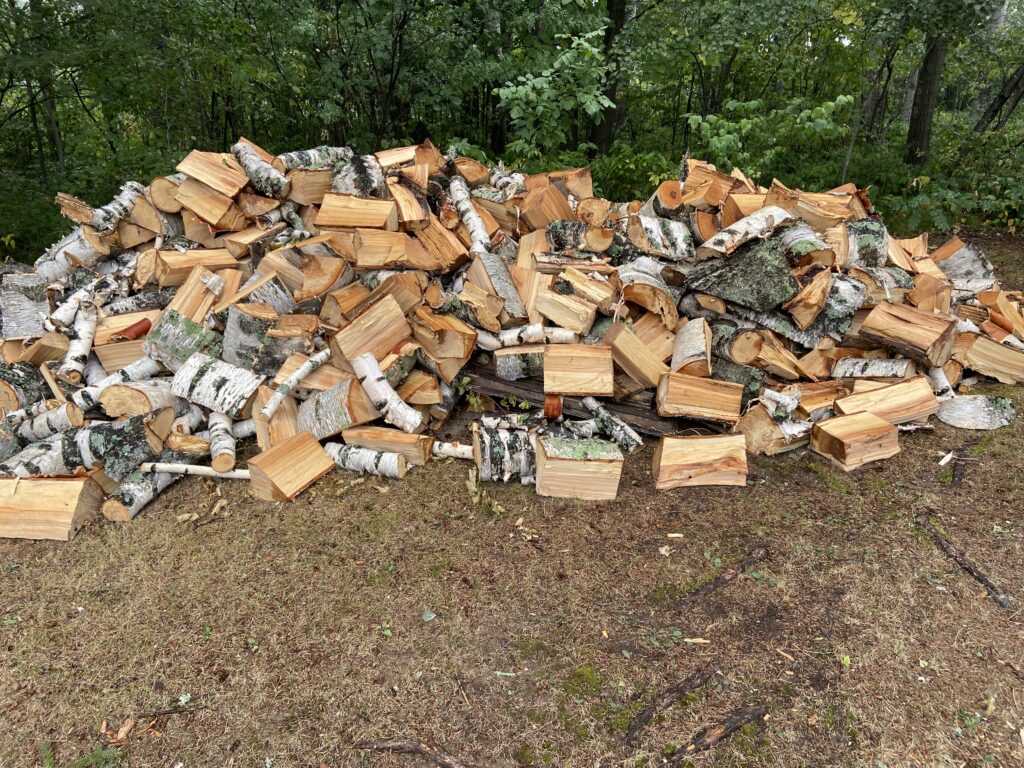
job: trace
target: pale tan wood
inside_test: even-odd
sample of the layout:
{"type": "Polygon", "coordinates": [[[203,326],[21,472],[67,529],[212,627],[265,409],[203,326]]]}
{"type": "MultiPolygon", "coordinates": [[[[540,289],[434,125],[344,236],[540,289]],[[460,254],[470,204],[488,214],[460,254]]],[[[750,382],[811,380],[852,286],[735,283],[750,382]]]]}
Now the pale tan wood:
{"type": "Polygon", "coordinates": [[[158,233],[121,219],[117,226],[116,233],[116,238],[118,242],[123,249],[130,249],[135,248],[154,239],[158,233]]]}
{"type": "Polygon", "coordinates": [[[36,366],[50,361],[61,360],[66,356],[69,344],[68,338],[63,334],[55,332],[48,332],[27,346],[21,341],[15,340],[11,342],[17,352],[14,358],[7,362],[26,362],[36,366]]]}
{"type": "Polygon", "coordinates": [[[243,214],[247,219],[254,220],[274,210],[280,206],[281,201],[273,198],[264,197],[259,195],[247,192],[243,192],[237,196],[236,203],[243,214]]]}
{"type": "Polygon", "coordinates": [[[753,455],[774,455],[807,445],[809,441],[809,431],[794,437],[787,436],[783,432],[766,407],[759,403],[749,408],[741,417],[736,426],[736,431],[742,434],[745,438],[748,452],[753,455]]]}
{"type": "Polygon", "coordinates": [[[177,213],[181,211],[181,203],[175,199],[175,195],[183,179],[171,176],[153,178],[149,186],[150,198],[157,209],[166,213],[177,213]]]}
{"type": "Polygon", "coordinates": [[[875,414],[864,412],[829,419],[815,423],[812,429],[810,445],[813,451],[828,458],[845,471],[851,471],[871,462],[891,457],[899,453],[898,430],[896,426],[875,414]]]}
{"type": "Polygon", "coordinates": [[[118,341],[121,334],[141,321],[148,320],[152,327],[156,327],[163,310],[156,310],[148,310],[103,317],[98,321],[94,339],[94,347],[98,347],[118,341]]]}
{"type": "Polygon", "coordinates": [[[543,348],[544,393],[578,396],[612,396],[614,392],[614,368],[611,348],[576,344],[550,344],[543,348]]]}
{"type": "Polygon", "coordinates": [[[230,153],[207,152],[194,150],[176,166],[176,170],[208,186],[222,195],[232,198],[248,185],[249,180],[242,168],[230,153]]]}
{"type": "Polygon", "coordinates": [[[428,226],[430,218],[432,214],[424,196],[417,196],[399,180],[394,178],[388,178],[386,182],[388,191],[397,208],[399,227],[404,231],[411,231],[420,230],[428,226]]]}
{"type": "Polygon", "coordinates": [[[490,184],[490,174],[486,166],[474,159],[468,157],[458,156],[452,161],[456,173],[465,179],[470,188],[486,185],[490,184]]]}
{"type": "Polygon", "coordinates": [[[747,471],[746,444],[743,435],[686,436],[662,436],[655,450],[652,460],[652,473],[657,491],[683,487],[720,485],[729,486],[745,486],[747,471]]]}
{"type": "Polygon", "coordinates": [[[914,277],[915,287],[908,292],[905,297],[908,302],[925,312],[938,312],[942,314],[950,314],[952,299],[952,286],[926,274],[919,274],[914,277]]]}
{"type": "Polygon", "coordinates": [[[805,329],[811,325],[824,307],[832,286],[832,275],[828,269],[822,269],[802,287],[800,291],[788,302],[783,305],[783,309],[790,313],[799,328],[805,329]]]}
{"type": "Polygon", "coordinates": [[[672,340],[670,356],[670,367],[673,372],[679,372],[694,376],[707,377],[712,374],[712,360],[711,349],[713,333],[705,318],[696,318],[688,321],[684,318],[680,323],[672,340]]]}
{"type": "Polygon", "coordinates": [[[434,438],[427,435],[409,434],[397,429],[371,426],[361,426],[343,430],[341,434],[345,444],[371,449],[381,452],[396,453],[404,457],[411,466],[422,466],[430,460],[434,438]]]}
{"type": "Polygon", "coordinates": [[[521,207],[521,225],[528,231],[544,229],[550,221],[574,219],[573,212],[564,194],[555,185],[547,184],[531,190],[524,196],[521,207]]]}
{"type": "Polygon", "coordinates": [[[1024,381],[1024,353],[1009,346],[980,335],[971,333],[959,333],[956,338],[953,359],[969,369],[986,376],[992,377],[1005,384],[1015,384],[1024,381]]]}
{"type": "Polygon", "coordinates": [[[559,170],[548,172],[547,176],[549,181],[563,184],[568,192],[577,199],[591,198],[593,194],[593,184],[591,172],[588,166],[579,168],[559,170]]]}
{"type": "Polygon", "coordinates": [[[258,498],[269,501],[291,501],[300,493],[334,468],[334,461],[309,432],[299,432],[249,460],[248,465],[251,474],[250,487],[251,493],[258,498]]]}
{"type": "Polygon", "coordinates": [[[443,272],[449,272],[461,266],[469,260],[469,250],[450,230],[445,227],[436,216],[430,214],[424,227],[417,229],[414,234],[418,241],[429,255],[439,265],[439,270],[443,272]]]}
{"type": "Polygon", "coordinates": [[[956,318],[925,312],[906,305],[898,305],[884,302],[876,305],[864,320],[859,331],[860,335],[893,351],[920,361],[931,367],[940,367],[950,359],[955,341],[956,318]]]}
{"type": "Polygon", "coordinates": [[[0,478],[0,538],[49,539],[69,542],[81,527],[98,517],[103,495],[102,489],[89,477],[74,478],[0,478]]]}
{"type": "Polygon", "coordinates": [[[340,328],[349,322],[350,316],[367,303],[367,299],[370,295],[370,291],[362,282],[356,281],[344,287],[331,292],[325,297],[323,306],[320,313],[320,319],[326,324],[335,328],[340,328]]]}
{"type": "Polygon", "coordinates": [[[728,227],[759,209],[765,207],[766,193],[733,192],[727,196],[722,206],[721,215],[721,223],[723,227],[728,227]]]}
{"type": "Polygon", "coordinates": [[[396,300],[389,295],[365,308],[347,325],[332,336],[329,342],[333,353],[333,364],[340,367],[347,365],[349,360],[367,352],[372,352],[379,362],[395,346],[410,336],[412,330],[396,300]]]}
{"type": "Polygon", "coordinates": [[[143,345],[145,340],[137,340],[109,343],[102,346],[94,347],[94,351],[102,366],[107,373],[112,373],[140,359],[146,355],[143,345]]]}
{"type": "MultiPolygon", "coordinates": [[[[354,379],[354,374],[342,370],[332,364],[327,364],[322,366],[303,378],[298,388],[313,391],[323,391],[331,388],[345,381],[354,379]]],[[[294,354],[287,358],[275,376],[272,383],[276,386],[280,385],[285,380],[308,360],[308,355],[294,354]]]]}
{"type": "Polygon", "coordinates": [[[622,454],[614,444],[599,440],[567,440],[545,436],[536,439],[536,491],[538,495],[551,497],[574,498],[585,500],[612,500],[616,497],[623,464],[622,454]]]}
{"type": "Polygon", "coordinates": [[[399,304],[404,314],[409,312],[423,303],[426,283],[426,276],[422,271],[414,270],[408,270],[391,275],[383,280],[361,301],[347,314],[357,314],[371,304],[376,302],[385,296],[390,296],[399,304]]]}
{"type": "Polygon", "coordinates": [[[588,334],[596,318],[597,306],[575,295],[568,295],[546,289],[538,292],[535,299],[535,306],[538,313],[549,320],[555,326],[565,328],[581,335],[588,334]]]}
{"type": "Polygon", "coordinates": [[[417,368],[411,371],[396,391],[400,398],[405,402],[411,405],[434,405],[441,404],[443,400],[437,376],[417,368]]]}
{"type": "MultiPolygon", "coordinates": [[[[210,290],[205,283],[203,279],[212,278],[214,273],[200,265],[195,265],[178,289],[174,297],[165,308],[164,313],[172,310],[201,324],[217,299],[217,294],[210,290]]],[[[224,270],[220,273],[222,277],[231,270],[224,270]]]]}
{"type": "Polygon", "coordinates": [[[210,248],[216,247],[219,241],[215,227],[187,209],[183,209],[181,212],[185,237],[191,240],[199,243],[205,247],[210,248]]]}
{"type": "Polygon", "coordinates": [[[254,245],[271,240],[285,228],[285,224],[280,222],[268,228],[253,225],[239,231],[226,234],[222,238],[224,246],[234,257],[239,258],[247,254],[254,245]]]}
{"type": "Polygon", "coordinates": [[[604,337],[605,344],[611,347],[615,364],[643,386],[648,387],[657,387],[662,376],[669,372],[669,367],[631,331],[623,324],[615,324],[604,337]]]}
{"type": "Polygon", "coordinates": [[[176,193],[176,198],[183,206],[217,230],[240,230],[246,226],[246,219],[231,197],[220,193],[194,178],[190,178],[180,185],[176,193]]]}
{"type": "Polygon", "coordinates": [[[331,186],[331,169],[304,169],[300,168],[291,170],[287,174],[287,179],[292,184],[287,198],[301,205],[313,204],[320,205],[326,193],[330,192],[331,186]]]}
{"type": "Polygon", "coordinates": [[[196,266],[201,266],[212,272],[218,272],[225,269],[234,269],[239,267],[239,262],[228,249],[198,249],[182,252],[171,250],[163,250],[157,251],[155,267],[155,276],[160,287],[177,286],[183,284],[196,266]]]}
{"type": "Polygon", "coordinates": [[[671,358],[675,336],[672,330],[665,326],[660,315],[646,310],[641,316],[632,322],[632,329],[636,336],[662,361],[667,361],[671,358]]]}
{"type": "MultiPolygon", "coordinates": [[[[298,433],[298,416],[297,403],[291,395],[287,395],[269,420],[261,411],[273,395],[273,390],[261,384],[254,398],[252,410],[252,416],[255,426],[257,443],[261,451],[266,451],[292,437],[298,433]]],[[[304,385],[308,383],[308,379],[303,381],[304,385]]]]}
{"type": "Polygon", "coordinates": [[[460,358],[468,357],[472,353],[477,337],[477,332],[463,321],[451,315],[436,314],[427,307],[423,306],[417,308],[410,318],[413,336],[423,347],[426,352],[434,359],[455,357],[460,358]]]}
{"type": "Polygon", "coordinates": [[[703,377],[692,376],[681,373],[665,373],[661,378],[658,386],[656,400],[658,413],[662,416],[702,419],[734,424],[739,420],[744,387],[740,384],[703,377]]]}
{"type": "Polygon", "coordinates": [[[793,412],[794,418],[800,420],[810,420],[813,415],[826,409],[831,409],[836,398],[845,396],[851,393],[842,380],[831,380],[820,382],[803,382],[792,385],[783,391],[798,393],[800,398],[800,403],[793,412]]]}
{"type": "Polygon", "coordinates": [[[155,206],[143,194],[134,199],[131,211],[125,216],[123,220],[153,232],[160,233],[163,231],[164,225],[163,221],[155,206]]]}
{"type": "Polygon", "coordinates": [[[609,280],[592,277],[583,270],[573,267],[565,269],[559,276],[570,284],[575,294],[584,300],[596,305],[598,310],[605,314],[612,315],[617,297],[616,289],[609,280]]]}
{"type": "Polygon", "coordinates": [[[318,227],[345,227],[379,229],[397,232],[399,221],[397,204],[392,200],[382,200],[328,192],[323,197],[315,222],[318,227]]]}
{"type": "Polygon", "coordinates": [[[837,413],[845,415],[862,412],[872,413],[894,424],[923,420],[938,411],[939,404],[926,378],[922,376],[875,390],[853,394],[836,400],[835,405],[837,413]]]}

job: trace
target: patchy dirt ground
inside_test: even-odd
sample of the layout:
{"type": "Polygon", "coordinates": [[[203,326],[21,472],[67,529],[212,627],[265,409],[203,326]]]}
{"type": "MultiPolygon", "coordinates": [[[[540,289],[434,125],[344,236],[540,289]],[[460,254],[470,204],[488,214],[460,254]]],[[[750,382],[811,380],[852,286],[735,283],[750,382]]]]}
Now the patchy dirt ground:
{"type": "MultiPolygon", "coordinates": [[[[472,766],[654,766],[700,731],[748,704],[768,707],[764,730],[748,724],[717,747],[680,763],[705,766],[1010,766],[1024,764],[1024,619],[995,605],[983,588],[947,559],[914,520],[925,512],[1020,606],[1024,604],[1024,418],[1008,429],[982,435],[946,428],[902,436],[900,456],[849,475],[805,452],[754,461],[746,488],[690,489],[654,494],[648,472],[650,449],[628,460],[618,501],[600,504],[538,499],[529,488],[490,486],[477,502],[467,487],[465,464],[440,463],[417,469],[401,484],[333,474],[290,506],[252,501],[243,485],[187,479],[128,526],[93,524],[69,544],[1,542],[0,557],[0,766],[66,766],[83,754],[106,766],[419,766],[420,758],[358,751],[355,741],[400,735],[435,743],[472,766]],[[714,671],[708,682],[654,718],[629,748],[623,738],[631,719],[661,691],[703,669],[714,671]],[[768,554],[718,590],[697,592],[761,548],[768,554]],[[128,717],[137,723],[123,744],[105,753],[101,724],[116,731],[128,717]],[[936,462],[959,447],[966,457],[955,471],[936,462]],[[228,502],[223,514],[208,515],[220,497],[228,502]],[[177,516],[195,512],[199,521],[178,523],[177,516]]],[[[981,241],[1010,285],[1024,285],[1024,239],[999,237],[981,241]]],[[[990,385],[982,390],[1010,395],[1024,412],[1024,391],[990,385]]]]}

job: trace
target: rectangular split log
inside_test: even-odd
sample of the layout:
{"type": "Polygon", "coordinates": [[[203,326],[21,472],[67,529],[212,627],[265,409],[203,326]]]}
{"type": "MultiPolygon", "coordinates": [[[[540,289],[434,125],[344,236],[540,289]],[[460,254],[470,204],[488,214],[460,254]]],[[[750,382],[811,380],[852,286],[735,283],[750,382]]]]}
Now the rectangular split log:
{"type": "Polygon", "coordinates": [[[248,460],[251,493],[258,498],[269,501],[291,501],[300,493],[334,468],[336,463],[311,434],[302,431],[248,460]]]}
{"type": "Polygon", "coordinates": [[[0,538],[47,539],[70,542],[80,528],[98,516],[103,496],[101,488],[88,477],[76,478],[0,478],[0,538]]]}
{"type": "Polygon", "coordinates": [[[662,437],[656,448],[652,460],[652,473],[657,491],[683,487],[720,485],[733,486],[742,486],[746,485],[747,469],[746,444],[743,435],[720,435],[722,436],[662,437]]]}
{"type": "Polygon", "coordinates": [[[730,424],[735,424],[739,419],[744,389],[743,385],[680,373],[666,373],[661,376],[657,391],[657,409],[660,416],[683,417],[708,420],[730,424]]]}
{"type": "Polygon", "coordinates": [[[623,324],[615,324],[604,337],[605,344],[611,347],[615,364],[645,387],[657,387],[662,376],[670,371],[668,366],[654,353],[630,330],[623,324]]]}
{"type": "MultiPolygon", "coordinates": [[[[544,393],[549,394],[584,396],[611,396],[614,392],[614,372],[612,352],[611,348],[576,344],[552,344],[543,348],[542,364],[544,379],[544,393]]],[[[508,358],[503,357],[503,365],[509,367],[508,358]]],[[[522,347],[514,347],[510,349],[525,349],[522,347]]]]}
{"type": "Polygon", "coordinates": [[[536,492],[542,496],[590,500],[612,500],[616,497],[623,464],[622,452],[614,443],[598,439],[575,439],[544,436],[536,439],[536,492]]]}
{"type": "Polygon", "coordinates": [[[930,367],[941,367],[950,359],[956,339],[956,318],[926,312],[907,306],[884,302],[876,305],[864,320],[860,330],[862,336],[888,349],[919,361],[930,367]]]}
{"type": "Polygon", "coordinates": [[[897,426],[871,412],[861,412],[824,420],[813,425],[810,446],[813,451],[830,459],[845,471],[851,471],[871,462],[891,457],[900,452],[897,426]]]}
{"type": "Polygon", "coordinates": [[[899,424],[914,421],[922,421],[939,410],[939,404],[926,378],[921,376],[907,381],[837,399],[835,403],[836,412],[845,415],[863,412],[871,413],[893,424],[899,424]]]}
{"type": "Polygon", "coordinates": [[[421,466],[427,463],[431,456],[434,438],[426,435],[409,434],[399,430],[381,427],[363,426],[347,429],[342,432],[342,437],[346,445],[372,449],[379,452],[394,453],[404,456],[409,465],[421,466]]]}

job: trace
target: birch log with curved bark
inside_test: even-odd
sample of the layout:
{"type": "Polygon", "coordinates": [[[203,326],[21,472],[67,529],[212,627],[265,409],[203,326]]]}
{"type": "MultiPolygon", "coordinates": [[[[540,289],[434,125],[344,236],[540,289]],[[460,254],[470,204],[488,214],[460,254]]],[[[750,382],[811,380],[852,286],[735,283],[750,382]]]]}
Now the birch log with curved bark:
{"type": "Polygon", "coordinates": [[[431,448],[432,454],[436,456],[454,458],[466,460],[473,460],[473,448],[471,444],[463,444],[456,442],[448,442],[435,440],[431,448]]]}
{"type": "Polygon", "coordinates": [[[214,411],[223,413],[234,418],[247,414],[247,408],[264,378],[247,370],[201,353],[196,353],[185,362],[172,379],[171,390],[174,394],[214,411]]]}
{"type": "Polygon", "coordinates": [[[261,410],[262,416],[269,420],[274,414],[294,388],[300,384],[303,379],[328,362],[331,357],[331,351],[329,347],[310,357],[290,375],[278,385],[277,389],[261,410]]]}
{"type": "Polygon", "coordinates": [[[219,472],[208,466],[166,462],[142,462],[138,468],[143,474],[150,473],[165,473],[183,476],[195,476],[226,479],[251,480],[250,471],[247,469],[219,472]]]}
{"type": "Polygon", "coordinates": [[[331,175],[331,188],[333,192],[361,197],[379,197],[385,186],[383,169],[375,156],[371,155],[364,155],[351,157],[335,165],[331,175]]]}
{"type": "Polygon", "coordinates": [[[107,204],[99,208],[93,209],[90,221],[81,223],[87,223],[103,234],[113,232],[119,222],[131,213],[137,198],[145,195],[145,188],[139,183],[135,181],[128,181],[122,187],[116,196],[107,204]]]}
{"type": "Polygon", "coordinates": [[[10,411],[29,408],[51,394],[48,385],[37,367],[28,363],[16,363],[8,365],[0,362],[0,408],[10,411]]]}
{"type": "Polygon", "coordinates": [[[85,302],[95,302],[97,292],[102,284],[109,284],[113,287],[109,277],[101,276],[82,286],[65,299],[49,316],[49,321],[55,329],[63,329],[72,325],[81,306],[85,302]]]}
{"type": "Polygon", "coordinates": [[[224,330],[223,359],[231,364],[253,369],[262,346],[264,337],[277,323],[279,316],[269,304],[257,303],[231,305],[228,309],[228,315],[224,330]]]}
{"type": "Polygon", "coordinates": [[[532,437],[528,431],[519,429],[492,428],[476,421],[473,426],[473,455],[478,471],[478,479],[482,482],[507,482],[512,479],[518,479],[525,485],[534,482],[536,471],[536,455],[532,437]]]}
{"type": "Polygon", "coordinates": [[[140,359],[114,372],[96,384],[77,390],[70,395],[70,399],[84,411],[91,409],[99,404],[99,397],[103,390],[112,385],[132,381],[141,381],[151,378],[161,371],[161,364],[148,356],[140,359]]]}
{"type": "Polygon", "coordinates": [[[652,257],[644,256],[620,266],[618,270],[618,276],[622,284],[622,296],[624,300],[637,304],[660,316],[664,325],[668,328],[674,328],[678,321],[678,312],[676,306],[678,299],[678,292],[670,288],[662,276],[663,265],[652,257]]]}
{"type": "Polygon", "coordinates": [[[748,241],[765,238],[782,225],[791,223],[796,220],[792,214],[777,206],[765,206],[722,230],[704,242],[696,251],[696,256],[704,259],[729,254],[748,241]]]}
{"type": "Polygon", "coordinates": [[[404,402],[389,384],[372,352],[367,352],[352,359],[350,363],[360,383],[377,410],[381,412],[386,422],[410,434],[421,431],[424,425],[421,413],[404,402]]]}
{"type": "Polygon", "coordinates": [[[33,265],[34,272],[50,281],[61,280],[69,271],[78,266],[91,268],[110,253],[110,247],[93,227],[83,226],[77,228],[49,248],[33,265]]]}
{"type": "Polygon", "coordinates": [[[5,275],[0,286],[0,338],[5,340],[39,338],[45,331],[45,321],[50,309],[46,292],[48,279],[38,274],[26,273],[5,275]]]}
{"type": "Polygon", "coordinates": [[[194,354],[201,352],[215,356],[220,356],[225,339],[221,335],[203,326],[175,310],[171,309],[164,312],[155,328],[148,334],[142,346],[146,354],[166,366],[170,371],[176,371],[194,354]]]}
{"type": "Polygon", "coordinates": [[[486,351],[493,351],[498,349],[526,344],[542,343],[555,344],[575,344],[579,338],[578,334],[567,329],[555,327],[545,327],[541,322],[504,330],[495,335],[479,329],[476,342],[477,347],[486,351]]]}
{"type": "Polygon", "coordinates": [[[226,472],[231,470],[235,467],[236,459],[236,439],[232,432],[233,419],[224,413],[214,412],[209,415],[208,424],[211,462],[212,468],[218,472],[226,472]]]}
{"type": "MultiPolygon", "coordinates": [[[[102,512],[105,519],[115,522],[128,522],[141,512],[143,508],[165,490],[182,477],[183,475],[160,472],[143,473],[139,469],[135,469],[122,480],[117,490],[103,503],[102,512]]],[[[203,456],[177,451],[165,451],[158,457],[162,463],[183,464],[199,461],[203,456]]]]}
{"type": "Polygon", "coordinates": [[[185,413],[177,417],[172,423],[171,432],[179,434],[192,434],[196,432],[202,424],[206,421],[207,417],[205,412],[201,407],[194,404],[190,404],[185,413]]]}
{"type": "Polygon", "coordinates": [[[526,187],[525,178],[523,174],[515,172],[511,172],[506,169],[502,162],[498,166],[490,170],[490,184],[502,193],[504,200],[508,200],[513,197],[526,193],[526,187]]]}
{"type": "Polygon", "coordinates": [[[294,151],[280,154],[275,158],[283,167],[285,171],[301,168],[314,169],[330,168],[341,162],[351,159],[354,153],[349,147],[334,147],[322,145],[311,149],[294,151]]]}
{"type": "Polygon", "coordinates": [[[72,402],[68,402],[43,412],[19,424],[16,430],[17,437],[25,444],[40,441],[62,432],[81,427],[84,421],[82,410],[72,402]]]}
{"type": "Polygon", "coordinates": [[[8,411],[3,418],[3,424],[9,428],[14,430],[22,424],[47,411],[51,410],[57,406],[59,402],[55,400],[42,399],[24,408],[8,411]]]}
{"type": "Polygon", "coordinates": [[[242,168],[252,183],[253,188],[261,194],[280,199],[286,197],[290,191],[291,183],[279,170],[265,160],[248,141],[240,141],[231,146],[231,152],[242,168]]]}
{"type": "Polygon", "coordinates": [[[109,316],[155,309],[164,309],[174,296],[176,292],[172,289],[162,289],[145,291],[137,294],[116,299],[104,305],[103,308],[105,315],[109,316]]]}
{"type": "Polygon", "coordinates": [[[56,371],[57,378],[77,385],[81,380],[85,365],[92,350],[98,319],[98,310],[95,304],[90,301],[83,301],[78,308],[69,336],[69,345],[65,358],[56,371]]]}
{"type": "Polygon", "coordinates": [[[252,417],[247,419],[234,421],[232,425],[232,433],[237,440],[244,439],[256,435],[256,424],[252,417]]]}
{"type": "Polygon", "coordinates": [[[692,261],[695,257],[695,248],[692,234],[685,223],[658,216],[639,215],[639,220],[644,232],[656,254],[675,262],[692,261]]]}
{"type": "Polygon", "coordinates": [[[628,452],[633,453],[644,444],[642,439],[637,432],[622,420],[607,410],[593,397],[583,397],[581,402],[586,409],[592,413],[599,429],[613,441],[628,452]]]}
{"type": "Polygon", "coordinates": [[[361,474],[368,474],[395,479],[401,479],[405,476],[407,469],[407,462],[404,456],[396,453],[382,452],[371,449],[345,445],[333,442],[324,443],[324,449],[340,468],[361,474]]]}

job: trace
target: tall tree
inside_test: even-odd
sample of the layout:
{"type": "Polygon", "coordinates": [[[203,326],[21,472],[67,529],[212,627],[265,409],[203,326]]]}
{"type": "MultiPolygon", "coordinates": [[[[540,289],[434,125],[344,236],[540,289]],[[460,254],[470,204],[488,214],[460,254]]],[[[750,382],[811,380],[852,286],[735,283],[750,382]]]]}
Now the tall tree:
{"type": "Polygon", "coordinates": [[[944,68],[948,46],[948,41],[944,32],[930,36],[926,41],[924,54],[920,64],[909,125],[905,156],[905,162],[912,165],[923,164],[927,159],[932,132],[933,120],[944,68]]]}

